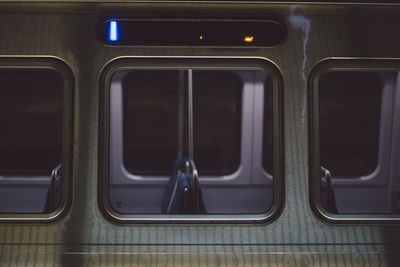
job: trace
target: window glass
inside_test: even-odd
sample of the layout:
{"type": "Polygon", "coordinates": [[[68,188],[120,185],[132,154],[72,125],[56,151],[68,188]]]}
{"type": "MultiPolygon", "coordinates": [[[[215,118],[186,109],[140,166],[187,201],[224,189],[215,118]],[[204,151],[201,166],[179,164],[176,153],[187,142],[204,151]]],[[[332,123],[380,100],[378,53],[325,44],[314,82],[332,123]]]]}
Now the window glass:
{"type": "MultiPolygon", "coordinates": [[[[125,168],[134,174],[147,175],[153,175],[158,174],[165,175],[169,174],[178,150],[178,86],[179,72],[175,70],[138,70],[128,74],[123,80],[124,102],[124,160],[125,168]]],[[[240,79],[235,73],[227,71],[193,71],[194,104],[194,139],[196,162],[203,175],[220,175],[232,173],[238,168],[240,160],[240,133],[241,111],[241,95],[242,83],[240,79]]],[[[184,135],[184,140],[187,140],[187,135],[184,135]]]]}
{"type": "Polygon", "coordinates": [[[178,146],[178,130],[177,125],[178,103],[178,71],[140,70],[128,73],[122,81],[123,91],[123,116],[124,124],[123,128],[124,156],[124,165],[127,170],[134,174],[169,174],[171,167],[174,163],[178,146]]]}
{"type": "Polygon", "coordinates": [[[231,71],[203,71],[193,71],[194,109],[194,146],[197,166],[203,175],[211,174],[216,175],[225,175],[233,173],[240,165],[241,121],[242,107],[241,109],[243,83],[239,75],[231,71]]]}
{"type": "MultiPolygon", "coordinates": [[[[55,209],[58,203],[50,203],[50,197],[54,197],[53,201],[60,202],[60,186],[53,183],[61,183],[51,179],[52,173],[62,162],[63,89],[64,83],[62,76],[56,71],[48,69],[0,69],[0,123],[1,127],[0,144],[0,189],[1,193],[0,212],[5,213],[48,213],[55,209]],[[52,186],[59,192],[55,195],[49,191],[52,186]]],[[[58,168],[57,176],[61,174],[58,168]]]]}
{"type": "Polygon", "coordinates": [[[320,125],[320,158],[322,166],[329,166],[329,169],[336,177],[341,175],[348,177],[367,175],[374,171],[378,163],[378,156],[381,108],[381,99],[383,87],[383,83],[380,77],[375,73],[361,72],[343,72],[337,71],[328,73],[322,76],[319,81],[320,125]]]}
{"type": "Polygon", "coordinates": [[[317,175],[319,180],[319,194],[321,203],[324,209],[333,214],[337,214],[361,216],[363,214],[397,214],[399,210],[398,193],[400,189],[399,171],[398,164],[393,164],[399,148],[398,136],[400,132],[396,122],[400,119],[398,109],[400,103],[398,77],[398,72],[375,69],[367,69],[353,70],[337,68],[326,72],[319,76],[317,81],[318,108],[317,106],[319,126],[318,132],[319,140],[319,157],[320,169],[317,175]]]}
{"type": "Polygon", "coordinates": [[[273,186],[273,118],[272,80],[266,72],[259,70],[246,69],[180,68],[137,68],[119,70],[111,75],[110,88],[110,160],[109,198],[111,207],[121,214],[264,214],[271,208],[274,199],[273,186]],[[180,184],[172,181],[181,175],[188,177],[189,196],[195,180],[195,173],[198,174],[199,201],[186,200],[185,193],[179,196],[179,201],[171,197],[171,192],[178,192],[180,184]],[[185,208],[192,203],[200,203],[197,212],[185,208]],[[190,157],[191,137],[193,141],[193,155],[190,157]],[[174,209],[176,202],[182,203],[179,209],[174,209]]]}

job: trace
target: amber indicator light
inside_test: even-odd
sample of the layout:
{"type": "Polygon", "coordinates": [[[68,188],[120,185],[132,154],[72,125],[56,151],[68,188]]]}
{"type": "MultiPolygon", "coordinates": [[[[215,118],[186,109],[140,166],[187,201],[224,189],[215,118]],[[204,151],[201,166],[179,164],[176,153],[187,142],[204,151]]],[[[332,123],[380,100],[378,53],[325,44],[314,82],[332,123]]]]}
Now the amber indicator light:
{"type": "Polygon", "coordinates": [[[244,37],[244,42],[248,43],[252,43],[254,41],[254,37],[252,36],[248,36],[244,37]]]}

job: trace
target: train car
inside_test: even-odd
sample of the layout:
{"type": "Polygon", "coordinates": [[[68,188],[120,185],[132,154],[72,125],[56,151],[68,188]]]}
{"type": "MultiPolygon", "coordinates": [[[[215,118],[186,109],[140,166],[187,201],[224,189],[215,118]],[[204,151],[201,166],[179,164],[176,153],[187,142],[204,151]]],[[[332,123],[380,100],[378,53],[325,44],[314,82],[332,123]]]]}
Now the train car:
{"type": "Polygon", "coordinates": [[[52,0],[1,0],[0,6],[0,266],[398,266],[400,261],[400,102],[400,4],[395,1],[266,1],[216,1],[52,0]]]}

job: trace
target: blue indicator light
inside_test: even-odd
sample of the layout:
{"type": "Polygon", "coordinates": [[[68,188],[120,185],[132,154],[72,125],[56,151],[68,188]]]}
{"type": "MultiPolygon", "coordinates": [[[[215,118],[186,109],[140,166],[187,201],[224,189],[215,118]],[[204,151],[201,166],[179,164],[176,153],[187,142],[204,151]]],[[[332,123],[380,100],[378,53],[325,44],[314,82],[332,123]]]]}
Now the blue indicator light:
{"type": "Polygon", "coordinates": [[[109,22],[108,33],[108,40],[114,42],[119,40],[118,28],[118,24],[117,21],[113,20],[109,22]]]}

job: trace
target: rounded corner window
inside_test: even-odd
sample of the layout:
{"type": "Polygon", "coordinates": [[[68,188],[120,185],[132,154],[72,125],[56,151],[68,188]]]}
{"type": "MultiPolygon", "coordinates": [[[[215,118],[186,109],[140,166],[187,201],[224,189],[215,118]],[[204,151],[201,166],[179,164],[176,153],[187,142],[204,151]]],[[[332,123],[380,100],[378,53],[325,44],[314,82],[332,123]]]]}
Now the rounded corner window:
{"type": "Polygon", "coordinates": [[[71,177],[71,141],[72,99],[74,82],[71,70],[64,62],[56,58],[48,57],[0,57],[0,121],[2,132],[0,136],[0,222],[51,222],[58,219],[66,210],[69,200],[71,177]]]}
{"type": "Polygon", "coordinates": [[[100,172],[102,176],[101,187],[102,205],[107,215],[120,222],[267,222],[279,212],[283,202],[283,169],[281,159],[282,148],[281,93],[281,77],[275,67],[266,60],[246,58],[121,58],[108,64],[103,72],[101,97],[103,105],[100,116],[103,121],[100,172]]]}
{"type": "Polygon", "coordinates": [[[352,222],[356,223],[369,222],[400,222],[400,181],[398,174],[400,170],[397,163],[399,159],[398,152],[400,148],[399,136],[400,128],[397,123],[400,119],[400,60],[378,59],[331,59],[320,62],[313,70],[309,80],[310,105],[310,159],[311,187],[310,194],[313,210],[325,220],[331,222],[352,222]]]}

